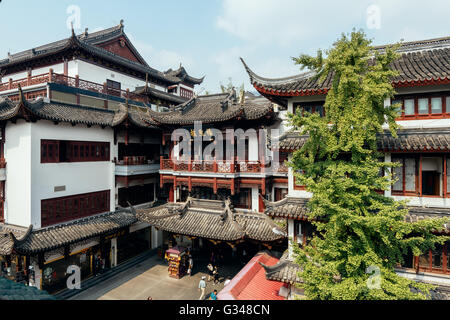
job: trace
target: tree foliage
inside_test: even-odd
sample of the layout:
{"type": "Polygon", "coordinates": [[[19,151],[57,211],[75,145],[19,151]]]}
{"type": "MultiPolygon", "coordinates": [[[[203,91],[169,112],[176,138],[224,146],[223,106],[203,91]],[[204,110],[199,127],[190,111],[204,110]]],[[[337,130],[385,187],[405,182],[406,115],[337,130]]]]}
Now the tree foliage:
{"type": "Polygon", "coordinates": [[[300,266],[306,296],[310,299],[349,299],[354,300],[377,299],[426,299],[432,286],[414,282],[396,274],[394,270],[409,252],[418,255],[438,243],[442,243],[449,238],[432,233],[441,229],[446,221],[442,219],[429,219],[413,223],[405,222],[406,204],[380,194],[378,190],[387,190],[394,181],[390,169],[396,164],[379,161],[384,158],[377,150],[376,135],[383,130],[382,126],[387,123],[393,137],[398,127],[395,121],[399,111],[399,105],[385,105],[386,98],[393,97],[395,92],[390,80],[397,74],[389,65],[398,57],[397,46],[388,47],[383,53],[373,50],[363,31],[354,31],[350,34],[342,36],[324,56],[320,50],[316,57],[304,55],[294,59],[295,63],[315,71],[317,79],[323,81],[330,75],[334,76],[325,101],[325,118],[317,114],[291,115],[290,122],[302,135],[307,134],[309,138],[302,148],[294,153],[290,163],[298,179],[312,195],[308,216],[317,230],[311,242],[301,248],[295,245],[296,261],[300,266]],[[378,279],[371,274],[374,269],[380,271],[379,289],[369,283],[378,279]],[[412,293],[411,286],[419,290],[412,293]]]}

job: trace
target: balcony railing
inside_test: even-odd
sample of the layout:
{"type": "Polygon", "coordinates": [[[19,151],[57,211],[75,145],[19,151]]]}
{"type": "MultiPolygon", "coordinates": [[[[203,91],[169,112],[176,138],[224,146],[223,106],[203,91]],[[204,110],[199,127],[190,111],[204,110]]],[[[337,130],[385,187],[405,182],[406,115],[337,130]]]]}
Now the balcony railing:
{"type": "Polygon", "coordinates": [[[160,165],[160,169],[163,170],[184,171],[189,172],[198,172],[221,173],[233,173],[237,172],[246,173],[259,173],[265,170],[265,166],[259,161],[230,161],[198,160],[180,161],[168,159],[163,159],[161,156],[160,165]]]}
{"type": "Polygon", "coordinates": [[[101,84],[81,79],[77,76],[71,77],[62,74],[54,73],[52,69],[47,73],[15,80],[9,79],[9,82],[0,83],[0,92],[3,91],[19,88],[19,83],[21,87],[25,87],[38,84],[49,83],[56,83],[65,85],[71,87],[78,88],[90,91],[119,97],[134,100],[140,96],[125,90],[108,87],[106,83],[101,84]]]}
{"type": "Polygon", "coordinates": [[[123,165],[127,166],[140,165],[153,164],[157,163],[157,161],[148,159],[146,156],[124,156],[122,160],[116,160],[115,163],[117,165],[123,165]]]}

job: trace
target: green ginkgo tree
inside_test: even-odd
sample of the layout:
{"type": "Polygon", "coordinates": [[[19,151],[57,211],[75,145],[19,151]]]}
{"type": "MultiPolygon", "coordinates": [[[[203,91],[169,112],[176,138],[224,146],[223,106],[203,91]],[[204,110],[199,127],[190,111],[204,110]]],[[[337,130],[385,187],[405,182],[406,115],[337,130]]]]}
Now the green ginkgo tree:
{"type": "Polygon", "coordinates": [[[387,190],[393,184],[392,168],[395,164],[385,162],[382,154],[377,151],[377,134],[383,131],[383,125],[387,124],[391,133],[395,138],[398,127],[395,121],[399,113],[399,106],[384,103],[396,93],[391,83],[397,72],[391,68],[393,60],[398,59],[398,45],[379,50],[374,50],[364,32],[355,30],[349,34],[343,34],[324,55],[320,50],[316,56],[302,55],[294,59],[295,63],[314,71],[319,82],[332,77],[324,106],[325,116],[298,112],[290,115],[290,122],[301,134],[310,136],[302,147],[294,153],[289,163],[299,181],[313,195],[308,204],[309,208],[308,216],[316,231],[310,242],[300,247],[293,244],[305,294],[308,299],[343,299],[356,300],[379,299],[429,299],[430,285],[415,282],[398,275],[395,270],[408,253],[418,255],[449,239],[435,231],[443,230],[445,219],[428,219],[413,223],[404,221],[408,213],[407,204],[385,196],[382,190],[387,190]]]}

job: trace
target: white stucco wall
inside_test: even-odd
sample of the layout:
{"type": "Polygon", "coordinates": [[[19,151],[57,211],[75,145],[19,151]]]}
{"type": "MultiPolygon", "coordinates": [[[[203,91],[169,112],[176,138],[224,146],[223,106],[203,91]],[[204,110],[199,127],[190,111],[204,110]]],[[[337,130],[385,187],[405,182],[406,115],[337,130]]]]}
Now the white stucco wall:
{"type": "Polygon", "coordinates": [[[114,165],[111,161],[66,163],[40,163],[40,149],[41,139],[88,141],[110,142],[110,155],[113,160],[113,130],[109,128],[102,129],[96,126],[89,128],[83,125],[72,126],[66,123],[55,125],[49,121],[39,121],[35,123],[26,123],[19,121],[17,125],[8,123],[6,134],[5,158],[8,163],[7,167],[6,202],[8,223],[26,226],[32,223],[36,229],[41,226],[40,216],[41,206],[41,200],[106,190],[110,190],[110,209],[115,210],[115,186],[114,165]],[[53,191],[55,186],[65,186],[65,191],[57,192],[53,191]]]}
{"type": "Polygon", "coordinates": [[[254,211],[258,212],[259,210],[259,187],[252,187],[251,190],[252,209],[252,211],[254,211]]]}
{"type": "Polygon", "coordinates": [[[31,128],[32,124],[18,119],[17,124],[7,123],[5,133],[5,158],[7,162],[6,172],[5,195],[5,222],[11,224],[28,227],[32,222],[30,211],[31,213],[31,128]]]}
{"type": "MultiPolygon", "coordinates": [[[[130,89],[130,91],[134,91],[137,86],[145,86],[145,81],[140,79],[129,76],[121,73],[98,66],[84,61],[79,60],[75,60],[77,67],[79,77],[82,79],[101,84],[103,84],[107,79],[121,83],[121,89],[123,90],[130,89]]],[[[160,90],[166,91],[166,89],[158,86],[154,87],[160,90]]]]}

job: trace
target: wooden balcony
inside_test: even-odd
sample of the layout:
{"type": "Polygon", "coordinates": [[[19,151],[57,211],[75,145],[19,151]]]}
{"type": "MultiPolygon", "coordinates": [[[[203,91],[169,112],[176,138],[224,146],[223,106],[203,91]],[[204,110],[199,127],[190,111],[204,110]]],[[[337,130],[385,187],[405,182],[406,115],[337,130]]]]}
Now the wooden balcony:
{"type": "Polygon", "coordinates": [[[116,89],[108,87],[106,83],[101,84],[81,79],[77,76],[71,77],[62,74],[54,73],[52,69],[47,73],[33,76],[29,76],[25,78],[14,80],[10,78],[8,82],[0,83],[0,92],[15,89],[19,87],[19,85],[23,88],[38,84],[51,83],[55,83],[99,93],[115,96],[127,99],[136,100],[139,96],[127,90],[116,89]]]}
{"type": "Polygon", "coordinates": [[[160,163],[160,170],[168,170],[182,172],[196,172],[219,173],[260,173],[264,171],[265,167],[260,161],[233,161],[195,160],[183,161],[179,160],[163,159],[161,156],[160,163]]]}
{"type": "Polygon", "coordinates": [[[157,163],[157,161],[148,159],[146,156],[124,156],[122,160],[117,160],[116,158],[115,163],[117,165],[124,165],[128,166],[139,165],[153,164],[157,163]]]}
{"type": "Polygon", "coordinates": [[[115,160],[115,176],[128,176],[150,174],[156,173],[159,171],[160,165],[158,161],[146,159],[148,158],[144,156],[128,156],[123,158],[123,160],[115,160]]]}

